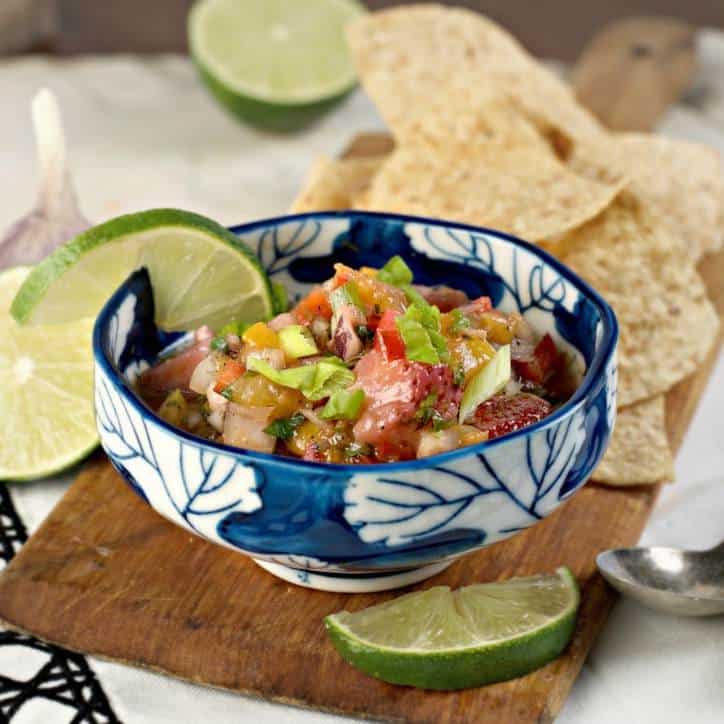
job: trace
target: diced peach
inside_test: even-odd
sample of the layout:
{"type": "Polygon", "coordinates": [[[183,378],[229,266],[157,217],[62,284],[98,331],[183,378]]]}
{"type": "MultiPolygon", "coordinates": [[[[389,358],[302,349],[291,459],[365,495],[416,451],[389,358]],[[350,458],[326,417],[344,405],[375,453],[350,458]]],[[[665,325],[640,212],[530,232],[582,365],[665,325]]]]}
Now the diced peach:
{"type": "Polygon", "coordinates": [[[301,323],[309,323],[317,317],[322,317],[328,320],[332,318],[332,309],[326,293],[321,287],[317,287],[298,303],[292,313],[297,320],[301,323]]]}

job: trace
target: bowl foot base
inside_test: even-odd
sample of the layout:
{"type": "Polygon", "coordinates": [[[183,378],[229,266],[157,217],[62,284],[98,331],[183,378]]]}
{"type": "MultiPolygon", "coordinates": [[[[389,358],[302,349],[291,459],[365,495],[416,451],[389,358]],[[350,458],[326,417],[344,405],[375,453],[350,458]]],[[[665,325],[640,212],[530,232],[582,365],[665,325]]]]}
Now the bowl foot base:
{"type": "Polygon", "coordinates": [[[254,559],[255,563],[270,573],[290,583],[309,588],[326,591],[344,593],[365,593],[383,591],[410,585],[419,582],[435,575],[449,566],[454,561],[445,561],[410,570],[385,573],[341,574],[289,567],[278,563],[262,560],[254,559]]]}

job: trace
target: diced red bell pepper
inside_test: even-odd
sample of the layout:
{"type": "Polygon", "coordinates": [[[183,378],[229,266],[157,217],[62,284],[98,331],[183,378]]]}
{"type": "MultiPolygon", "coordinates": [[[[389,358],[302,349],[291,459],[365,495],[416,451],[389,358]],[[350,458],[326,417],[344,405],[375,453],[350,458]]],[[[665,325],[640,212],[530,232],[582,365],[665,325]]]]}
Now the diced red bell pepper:
{"type": "Polygon", "coordinates": [[[400,313],[396,310],[388,309],[383,314],[377,326],[374,342],[375,349],[382,353],[387,361],[405,358],[405,347],[404,342],[395,322],[400,313]]]}
{"type": "Polygon", "coordinates": [[[517,374],[524,379],[542,386],[553,374],[560,365],[560,355],[552,338],[549,334],[545,334],[530,354],[517,358],[512,358],[512,365],[517,374]]]}
{"type": "Polygon", "coordinates": [[[301,300],[293,310],[293,314],[296,320],[301,323],[310,322],[317,317],[322,317],[326,319],[331,319],[333,312],[326,293],[320,288],[314,288],[306,297],[301,300]]]}
{"type": "Polygon", "coordinates": [[[214,387],[214,391],[220,394],[244,374],[245,370],[244,365],[229,357],[225,362],[218,375],[214,387]]]}

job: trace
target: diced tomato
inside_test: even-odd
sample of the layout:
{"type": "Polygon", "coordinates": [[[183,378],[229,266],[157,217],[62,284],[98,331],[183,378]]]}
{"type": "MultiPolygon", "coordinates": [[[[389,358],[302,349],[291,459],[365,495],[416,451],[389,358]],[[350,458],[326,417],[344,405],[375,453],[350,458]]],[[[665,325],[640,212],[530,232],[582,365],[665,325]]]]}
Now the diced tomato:
{"type": "Polygon", "coordinates": [[[242,364],[229,357],[225,362],[218,375],[215,384],[214,391],[220,394],[230,385],[232,384],[243,375],[245,368],[242,364]]]}
{"type": "Polygon", "coordinates": [[[479,429],[488,433],[488,439],[492,439],[512,432],[534,423],[546,417],[551,411],[551,404],[544,399],[535,395],[527,393],[520,393],[513,395],[497,395],[480,404],[473,416],[473,424],[479,429]]]}
{"type": "Polygon", "coordinates": [[[443,419],[453,419],[457,414],[462,391],[454,385],[452,370],[446,365],[431,365],[400,359],[388,361],[380,351],[372,350],[361,358],[355,368],[357,383],[365,393],[365,407],[353,430],[355,440],[379,447],[386,442],[415,451],[419,436],[419,421],[414,418],[420,405],[433,391],[436,395],[435,408],[443,419]]]}
{"type": "Polygon", "coordinates": [[[387,361],[391,361],[405,358],[405,347],[404,342],[395,322],[400,313],[389,308],[381,317],[376,330],[374,342],[374,348],[383,355],[387,361]]]}
{"type": "Polygon", "coordinates": [[[320,287],[314,289],[304,298],[299,302],[293,311],[293,314],[296,320],[301,323],[310,322],[317,317],[321,317],[328,319],[332,319],[332,308],[329,302],[327,295],[320,287]]]}
{"type": "Polygon", "coordinates": [[[542,386],[553,374],[560,365],[560,356],[552,337],[546,333],[531,352],[526,350],[522,345],[520,351],[513,356],[512,365],[517,374],[524,379],[542,386]]]}
{"type": "Polygon", "coordinates": [[[383,440],[376,446],[375,451],[377,460],[381,462],[394,462],[404,460],[409,460],[415,458],[415,450],[406,444],[399,444],[385,440],[383,440]]]}
{"type": "Polygon", "coordinates": [[[367,315],[366,324],[367,328],[373,332],[377,329],[381,320],[382,314],[372,313],[367,315]]]}

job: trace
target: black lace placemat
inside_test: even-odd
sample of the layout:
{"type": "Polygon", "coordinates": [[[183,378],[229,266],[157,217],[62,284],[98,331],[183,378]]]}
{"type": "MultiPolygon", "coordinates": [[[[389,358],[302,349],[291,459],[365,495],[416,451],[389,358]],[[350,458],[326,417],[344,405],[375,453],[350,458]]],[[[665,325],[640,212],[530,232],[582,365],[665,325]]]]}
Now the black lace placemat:
{"type": "MultiPolygon", "coordinates": [[[[7,647],[12,647],[12,658],[23,656],[22,648],[29,653],[33,651],[33,658],[39,662],[37,672],[20,680],[11,668],[0,668],[0,722],[11,722],[14,716],[33,699],[43,699],[46,722],[65,721],[75,724],[115,724],[121,722],[113,711],[100,682],[90,667],[86,657],[46,643],[27,635],[9,631],[0,631],[0,653],[7,647]],[[58,707],[57,717],[50,713],[48,703],[58,707]]],[[[0,484],[0,567],[6,566],[27,539],[27,530],[13,503],[7,486],[0,484]]],[[[4,661],[10,661],[11,657],[4,657],[4,661]]]]}

